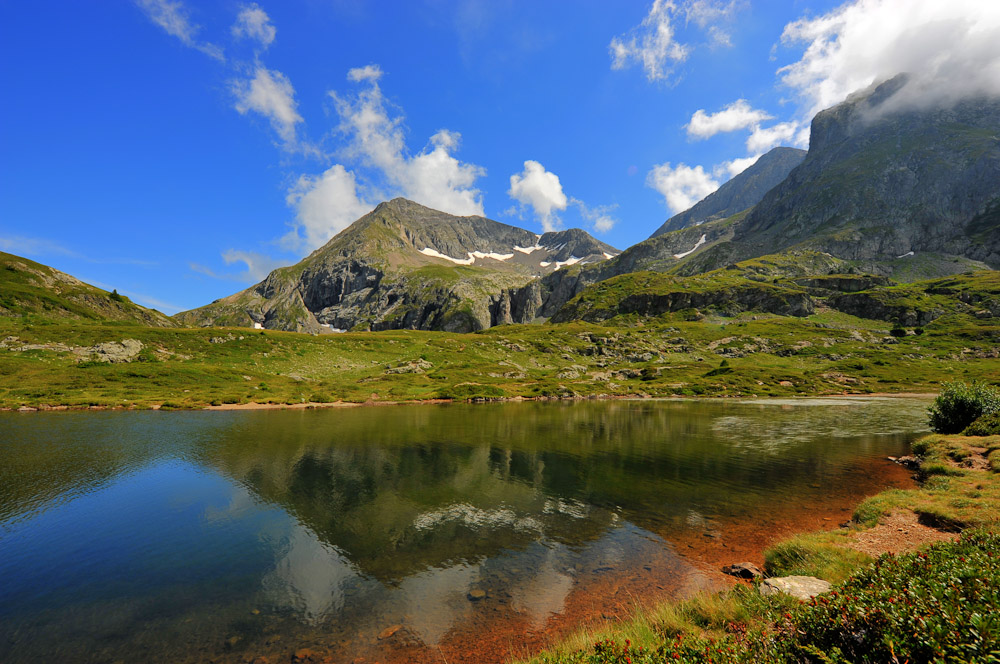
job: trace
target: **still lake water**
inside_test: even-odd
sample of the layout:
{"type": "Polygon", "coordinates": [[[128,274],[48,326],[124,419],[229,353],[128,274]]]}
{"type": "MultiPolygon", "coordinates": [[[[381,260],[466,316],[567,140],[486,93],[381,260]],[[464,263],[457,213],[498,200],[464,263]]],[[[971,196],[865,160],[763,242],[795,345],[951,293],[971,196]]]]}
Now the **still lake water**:
{"type": "Polygon", "coordinates": [[[798,511],[851,505],[884,486],[885,456],[906,454],[909,443],[924,427],[926,400],[847,398],[753,402],[617,401],[404,406],[300,411],[124,412],[0,414],[0,662],[247,662],[259,655],[285,662],[297,648],[308,646],[338,661],[485,660],[533,642],[527,636],[597,615],[621,615],[637,594],[679,595],[711,584],[699,553],[740,552],[742,538],[777,528],[779,520],[798,511]],[[494,639],[470,659],[468,649],[486,637],[494,639]]]}

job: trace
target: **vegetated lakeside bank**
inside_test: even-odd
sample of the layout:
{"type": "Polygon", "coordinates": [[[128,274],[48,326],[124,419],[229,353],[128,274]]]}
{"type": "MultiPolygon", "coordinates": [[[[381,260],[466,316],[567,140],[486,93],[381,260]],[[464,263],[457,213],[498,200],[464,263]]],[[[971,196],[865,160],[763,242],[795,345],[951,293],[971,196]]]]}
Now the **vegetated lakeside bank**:
{"type": "Polygon", "coordinates": [[[535,664],[630,662],[832,662],[941,661],[996,662],[1000,656],[1000,561],[996,553],[1000,545],[1000,436],[931,435],[916,441],[918,488],[886,490],[858,504],[849,526],[836,530],[805,533],[776,544],[764,551],[766,576],[804,575],[820,577],[836,584],[832,591],[805,603],[782,594],[764,597],[758,590],[759,581],[745,582],[723,592],[696,596],[683,602],[654,605],[637,602],[635,615],[624,623],[586,627],[553,648],[527,660],[535,664]]]}
{"type": "Polygon", "coordinates": [[[999,329],[995,321],[943,316],[924,328],[903,330],[903,336],[891,336],[884,323],[824,311],[802,319],[761,315],[688,321],[681,314],[609,324],[578,322],[549,325],[510,325],[470,334],[406,330],[322,335],[229,328],[157,328],[110,322],[95,323],[38,319],[0,319],[0,408],[193,408],[249,404],[290,405],[344,403],[618,397],[748,397],[937,392],[941,383],[954,378],[994,380],[1000,374],[999,329]]]}

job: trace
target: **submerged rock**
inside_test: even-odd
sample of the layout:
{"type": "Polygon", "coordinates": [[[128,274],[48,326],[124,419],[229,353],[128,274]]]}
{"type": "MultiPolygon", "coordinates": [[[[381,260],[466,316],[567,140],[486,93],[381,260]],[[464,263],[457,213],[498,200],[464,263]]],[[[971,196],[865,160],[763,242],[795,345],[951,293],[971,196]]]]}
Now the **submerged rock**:
{"type": "Polygon", "coordinates": [[[745,579],[761,578],[763,575],[762,571],[754,564],[749,562],[743,562],[721,568],[723,573],[745,579]]]}

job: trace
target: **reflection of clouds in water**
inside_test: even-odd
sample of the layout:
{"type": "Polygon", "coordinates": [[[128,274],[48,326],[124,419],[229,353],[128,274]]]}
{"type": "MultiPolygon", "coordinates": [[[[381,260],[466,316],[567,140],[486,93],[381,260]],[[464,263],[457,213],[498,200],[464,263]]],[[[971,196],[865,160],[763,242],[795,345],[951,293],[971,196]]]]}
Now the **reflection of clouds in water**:
{"type": "Polygon", "coordinates": [[[709,520],[702,514],[692,509],[689,509],[685,521],[689,526],[693,527],[708,528],[710,524],[709,520]]]}
{"type": "Polygon", "coordinates": [[[446,568],[431,569],[404,579],[394,593],[386,610],[389,622],[401,622],[427,645],[436,645],[447,631],[460,620],[469,616],[472,610],[472,604],[466,596],[479,576],[479,566],[459,565],[446,568]]]}
{"type": "Polygon", "coordinates": [[[546,500],[542,511],[546,514],[551,514],[556,513],[566,515],[576,519],[583,519],[588,517],[591,512],[591,507],[577,500],[560,498],[555,500],[551,499],[546,500]]]}
{"type": "Polygon", "coordinates": [[[206,505],[203,514],[204,520],[209,523],[216,523],[228,520],[237,520],[260,509],[258,502],[246,488],[240,485],[234,485],[231,491],[229,503],[223,507],[219,507],[212,505],[206,505]]]}
{"type": "Polygon", "coordinates": [[[743,414],[722,416],[712,419],[712,430],[734,448],[741,448],[767,454],[777,454],[790,445],[820,438],[834,439],[909,432],[925,426],[925,404],[908,400],[868,398],[832,398],[828,399],[789,399],[748,401],[741,405],[757,408],[743,414]]]}
{"type": "Polygon", "coordinates": [[[512,604],[515,609],[527,613],[534,629],[541,628],[550,615],[559,613],[563,610],[566,600],[573,586],[573,578],[562,571],[559,563],[561,547],[546,550],[545,556],[535,562],[535,566],[530,573],[515,580],[511,588],[512,604]]]}
{"type": "Polygon", "coordinates": [[[427,512],[416,517],[413,522],[413,526],[418,530],[431,530],[447,522],[458,522],[471,529],[486,529],[509,528],[517,531],[528,532],[542,532],[542,524],[537,520],[531,517],[518,517],[513,510],[508,508],[488,509],[482,509],[466,503],[458,503],[431,512],[427,512]]]}
{"type": "Polygon", "coordinates": [[[343,606],[344,600],[343,588],[344,582],[358,576],[348,560],[331,547],[326,546],[304,527],[294,524],[286,538],[278,540],[275,553],[278,557],[274,569],[263,578],[262,585],[270,601],[279,606],[291,608],[299,612],[305,621],[314,624],[343,606]]]}

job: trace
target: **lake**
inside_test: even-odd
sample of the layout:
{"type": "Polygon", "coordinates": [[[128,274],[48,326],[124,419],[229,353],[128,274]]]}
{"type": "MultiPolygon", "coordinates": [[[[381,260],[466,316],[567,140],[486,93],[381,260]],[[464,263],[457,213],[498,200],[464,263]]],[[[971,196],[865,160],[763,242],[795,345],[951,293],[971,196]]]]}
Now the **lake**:
{"type": "Polygon", "coordinates": [[[884,459],[908,453],[909,443],[925,429],[926,399],[846,398],[736,401],[653,400],[387,406],[364,408],[206,412],[84,412],[0,414],[0,662],[217,662],[286,661],[302,647],[334,662],[497,661],[542,645],[582,623],[623,618],[639,600],[682,596],[721,584],[718,565],[757,558],[766,542],[799,529],[832,528],[847,520],[857,502],[887,486],[909,486],[908,472],[884,459]]]}

